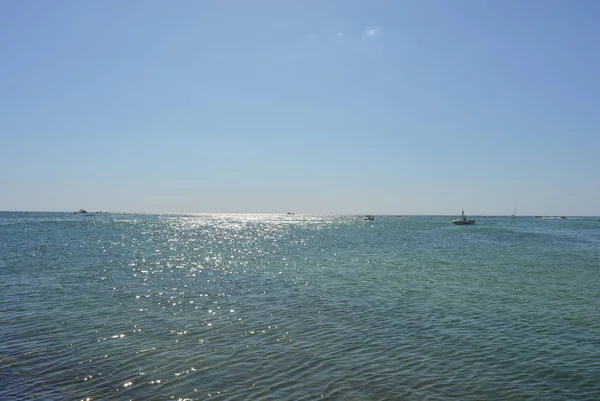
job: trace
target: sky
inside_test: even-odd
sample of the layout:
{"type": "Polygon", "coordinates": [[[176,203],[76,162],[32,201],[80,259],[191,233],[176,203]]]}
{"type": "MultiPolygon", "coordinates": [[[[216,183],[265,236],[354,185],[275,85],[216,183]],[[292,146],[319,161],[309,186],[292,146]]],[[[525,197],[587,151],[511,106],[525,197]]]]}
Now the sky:
{"type": "Polygon", "coordinates": [[[429,214],[506,215],[540,215],[600,215],[600,4],[594,0],[415,1],[341,0],[188,0],[20,1],[0,0],[0,210],[151,212],[206,213],[429,214]]]}

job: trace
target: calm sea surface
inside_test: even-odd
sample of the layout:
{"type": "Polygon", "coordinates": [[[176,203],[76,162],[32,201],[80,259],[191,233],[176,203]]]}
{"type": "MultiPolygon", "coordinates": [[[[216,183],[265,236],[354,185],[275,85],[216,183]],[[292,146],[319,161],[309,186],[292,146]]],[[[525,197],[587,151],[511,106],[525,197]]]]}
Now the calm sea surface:
{"type": "Polygon", "coordinates": [[[410,217],[378,216],[373,223],[354,216],[267,215],[150,215],[106,214],[89,216],[53,213],[0,213],[0,400],[12,400],[580,400],[600,400],[600,223],[594,218],[545,219],[496,217],[478,218],[476,226],[452,226],[450,217],[410,217]]]}

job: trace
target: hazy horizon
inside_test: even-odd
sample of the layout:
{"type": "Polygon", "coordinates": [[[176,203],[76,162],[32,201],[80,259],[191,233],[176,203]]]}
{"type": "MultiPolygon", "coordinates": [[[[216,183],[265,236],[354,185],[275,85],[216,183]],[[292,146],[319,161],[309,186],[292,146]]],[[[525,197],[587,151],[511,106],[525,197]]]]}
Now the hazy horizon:
{"type": "MultiPolygon", "coordinates": [[[[322,216],[365,216],[365,215],[398,217],[412,217],[427,216],[432,217],[439,216],[443,217],[450,216],[460,216],[461,213],[448,214],[432,213],[417,214],[399,213],[382,213],[378,214],[366,213],[314,213],[292,212],[159,212],[114,211],[82,209],[89,214],[114,214],[167,215],[271,215],[275,216],[277,215],[322,216]]],[[[0,213],[58,213],[75,214],[79,209],[75,211],[59,210],[0,210],[0,213]]],[[[516,215],[517,218],[522,217],[535,217],[539,216],[551,218],[564,216],[573,218],[582,217],[596,217],[599,215],[577,215],[555,214],[541,215],[537,214],[535,215],[516,215]]],[[[465,211],[465,215],[479,217],[511,217],[511,214],[504,214],[466,213],[465,211]]]]}
{"type": "Polygon", "coordinates": [[[56,2],[4,2],[0,4],[0,125],[0,210],[108,210],[193,213],[204,212],[429,215],[460,215],[511,215],[576,216],[600,216],[600,137],[599,133],[600,69],[600,3],[589,0],[574,2],[555,0],[484,2],[473,0],[280,2],[143,0],[92,2],[65,0],[56,2]]]}

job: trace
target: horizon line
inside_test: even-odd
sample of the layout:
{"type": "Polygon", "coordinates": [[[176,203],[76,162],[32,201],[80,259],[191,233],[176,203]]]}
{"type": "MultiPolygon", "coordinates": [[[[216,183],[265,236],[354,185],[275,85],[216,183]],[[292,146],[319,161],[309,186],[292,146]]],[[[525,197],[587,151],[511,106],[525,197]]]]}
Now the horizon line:
{"type": "MultiPolygon", "coordinates": [[[[92,211],[85,214],[115,214],[160,215],[296,215],[319,216],[362,216],[366,215],[381,216],[408,216],[412,217],[423,216],[457,216],[461,213],[452,214],[422,213],[413,214],[415,213],[337,213],[277,212],[142,212],[120,211],[92,211]]],[[[76,211],[54,210],[0,210],[0,213],[53,213],[76,214],[81,214],[76,211]]],[[[514,218],[527,217],[559,217],[563,216],[572,217],[591,217],[600,216],[600,214],[545,214],[531,215],[526,214],[522,215],[518,215],[514,218]]],[[[511,214],[476,214],[468,214],[469,216],[486,217],[511,217],[511,214]]]]}

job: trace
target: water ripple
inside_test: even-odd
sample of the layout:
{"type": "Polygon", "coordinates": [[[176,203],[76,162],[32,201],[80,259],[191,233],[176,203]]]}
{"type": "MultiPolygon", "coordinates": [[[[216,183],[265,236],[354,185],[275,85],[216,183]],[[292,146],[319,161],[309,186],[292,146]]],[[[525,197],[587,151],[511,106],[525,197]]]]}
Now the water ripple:
{"type": "Polygon", "coordinates": [[[380,218],[374,223],[350,216],[256,215],[104,215],[89,217],[58,215],[0,216],[0,271],[4,290],[0,300],[0,382],[9,384],[0,391],[1,399],[83,399],[280,400],[347,399],[355,400],[496,399],[593,400],[600,394],[600,325],[596,317],[600,304],[597,274],[599,235],[590,221],[524,221],[518,226],[512,219],[490,218],[482,225],[465,230],[440,217],[380,218]]]}

